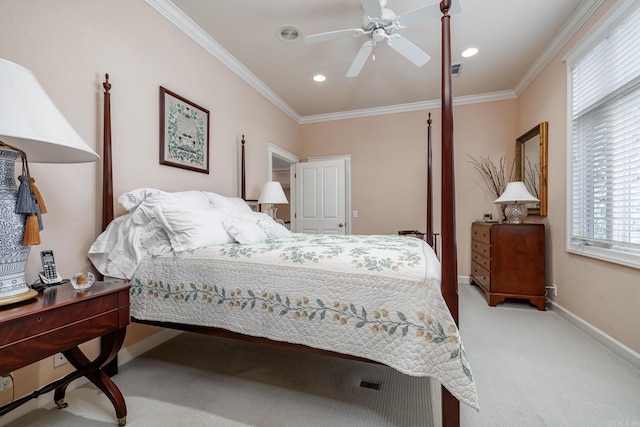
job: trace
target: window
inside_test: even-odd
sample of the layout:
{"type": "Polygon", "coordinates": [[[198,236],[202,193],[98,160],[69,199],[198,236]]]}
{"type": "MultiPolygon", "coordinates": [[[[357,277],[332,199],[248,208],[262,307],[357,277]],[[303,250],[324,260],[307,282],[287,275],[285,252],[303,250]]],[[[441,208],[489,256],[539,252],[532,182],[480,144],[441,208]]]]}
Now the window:
{"type": "Polygon", "coordinates": [[[568,176],[567,251],[640,268],[640,8],[635,1],[623,1],[621,6],[611,11],[567,57],[569,99],[568,104],[569,115],[568,176]]]}

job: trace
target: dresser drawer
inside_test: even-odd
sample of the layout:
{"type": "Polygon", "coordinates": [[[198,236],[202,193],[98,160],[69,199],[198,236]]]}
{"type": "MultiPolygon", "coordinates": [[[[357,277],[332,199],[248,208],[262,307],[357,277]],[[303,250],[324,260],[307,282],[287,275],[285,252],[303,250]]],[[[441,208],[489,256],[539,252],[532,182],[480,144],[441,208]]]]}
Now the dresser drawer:
{"type": "Polygon", "coordinates": [[[490,245],[488,244],[476,241],[472,241],[472,254],[488,258],[491,258],[490,245]]]}
{"type": "Polygon", "coordinates": [[[472,228],[472,240],[483,243],[487,244],[491,243],[491,224],[473,223],[472,228]]]}
{"type": "Polygon", "coordinates": [[[483,267],[479,264],[475,262],[471,262],[471,274],[473,279],[480,285],[485,288],[489,290],[491,289],[491,280],[490,271],[483,267]]]}
{"type": "Polygon", "coordinates": [[[490,257],[486,256],[474,251],[473,253],[472,251],[472,261],[478,264],[484,268],[490,271],[491,267],[490,257]]]}

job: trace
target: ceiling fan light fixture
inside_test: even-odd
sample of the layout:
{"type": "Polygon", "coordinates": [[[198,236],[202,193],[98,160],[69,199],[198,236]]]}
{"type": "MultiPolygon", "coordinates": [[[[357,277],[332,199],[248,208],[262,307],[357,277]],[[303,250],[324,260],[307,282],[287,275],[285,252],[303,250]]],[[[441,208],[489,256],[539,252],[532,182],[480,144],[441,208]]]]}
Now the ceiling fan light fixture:
{"type": "Polygon", "coordinates": [[[276,35],[278,39],[284,42],[289,43],[293,43],[297,42],[302,39],[301,32],[297,27],[290,25],[286,25],[281,27],[276,31],[276,35]]]}

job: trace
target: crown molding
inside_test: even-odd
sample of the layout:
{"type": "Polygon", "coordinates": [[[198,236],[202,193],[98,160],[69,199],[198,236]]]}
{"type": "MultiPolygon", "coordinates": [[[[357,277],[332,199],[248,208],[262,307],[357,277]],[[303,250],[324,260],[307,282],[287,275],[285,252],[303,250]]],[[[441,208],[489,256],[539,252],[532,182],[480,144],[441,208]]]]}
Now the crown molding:
{"type": "Polygon", "coordinates": [[[285,102],[248,69],[242,64],[190,18],[169,0],[145,0],[148,4],[182,31],[246,82],[253,88],[275,105],[296,122],[300,122],[300,116],[285,102]]]}
{"type": "Polygon", "coordinates": [[[517,83],[513,89],[517,97],[525,90],[557,54],[605,0],[584,0],[561,29],[554,37],[517,83]]]}
{"type": "MultiPolygon", "coordinates": [[[[169,0],[144,0],[148,4],[182,31],[282,111],[299,124],[314,123],[417,111],[440,108],[440,99],[411,103],[308,116],[301,116],[208,34],[169,0]]],[[[462,105],[495,101],[516,98],[547,64],[551,59],[604,0],[585,0],[556,37],[537,59],[513,90],[459,97],[453,99],[454,105],[462,105]]]]}
{"type": "MultiPolygon", "coordinates": [[[[299,123],[305,124],[359,118],[382,115],[420,111],[432,109],[438,109],[442,106],[440,99],[428,101],[364,109],[308,116],[303,116],[299,123]]],[[[517,98],[515,94],[512,90],[504,91],[460,97],[454,97],[453,102],[454,106],[461,105],[490,102],[517,98]]]]}

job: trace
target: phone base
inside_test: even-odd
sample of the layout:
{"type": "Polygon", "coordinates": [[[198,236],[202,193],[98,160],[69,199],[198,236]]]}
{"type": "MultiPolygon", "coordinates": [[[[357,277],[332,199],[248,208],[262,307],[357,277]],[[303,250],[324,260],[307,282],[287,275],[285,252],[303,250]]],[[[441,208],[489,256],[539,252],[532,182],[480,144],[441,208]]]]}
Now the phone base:
{"type": "Polygon", "coordinates": [[[44,274],[44,272],[40,272],[38,275],[43,285],[56,285],[61,283],[62,282],[62,278],[58,273],[55,278],[51,279],[47,279],[44,274]]]}
{"type": "Polygon", "coordinates": [[[33,289],[29,289],[29,290],[20,294],[15,295],[7,297],[0,298],[0,306],[12,304],[24,301],[38,297],[38,292],[33,289]]]}

